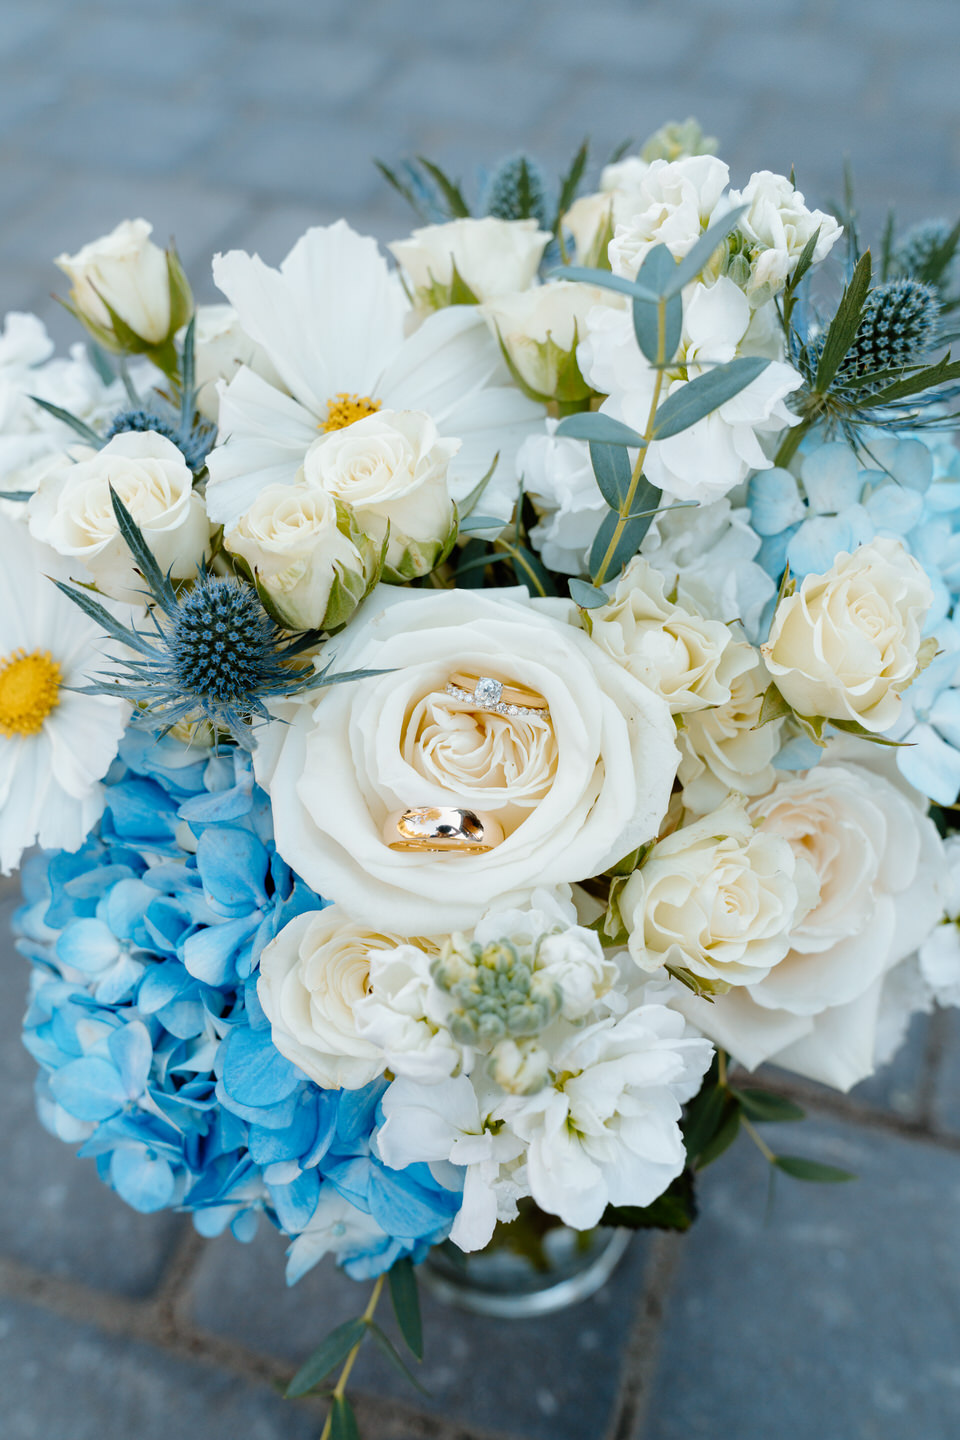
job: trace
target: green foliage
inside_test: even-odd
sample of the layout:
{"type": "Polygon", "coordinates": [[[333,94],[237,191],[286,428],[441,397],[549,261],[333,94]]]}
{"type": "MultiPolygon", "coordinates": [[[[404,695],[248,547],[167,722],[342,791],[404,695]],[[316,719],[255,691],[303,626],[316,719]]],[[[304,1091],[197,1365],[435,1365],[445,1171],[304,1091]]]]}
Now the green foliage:
{"type": "Polygon", "coordinates": [[[693,1172],[688,1168],[683,1171],[659,1197],[647,1206],[608,1206],[601,1219],[601,1225],[616,1226],[632,1229],[659,1229],[683,1232],[690,1228],[697,1215],[697,1208],[695,1196],[695,1180],[693,1172]]]}
{"type": "Polygon", "coordinates": [[[365,1321],[359,1317],[337,1326],[312,1353],[296,1373],[285,1391],[287,1398],[295,1398],[305,1395],[318,1388],[334,1368],[344,1363],[352,1350],[363,1341],[366,1331],[365,1321]]]}
{"type": "Polygon", "coordinates": [[[417,1359],[422,1359],[423,1353],[422,1323],[416,1274],[412,1261],[406,1257],[395,1262],[388,1274],[391,1300],[399,1328],[406,1344],[417,1359]]]}
{"type": "Polygon", "coordinates": [[[360,1440],[360,1434],[354,1411],[345,1396],[338,1396],[333,1399],[331,1411],[330,1440],[360,1440]]]}
{"type": "Polygon", "coordinates": [[[784,1155],[776,1155],[772,1163],[779,1169],[794,1178],[813,1183],[846,1183],[856,1180],[857,1176],[850,1172],[801,1157],[784,1155]]]}

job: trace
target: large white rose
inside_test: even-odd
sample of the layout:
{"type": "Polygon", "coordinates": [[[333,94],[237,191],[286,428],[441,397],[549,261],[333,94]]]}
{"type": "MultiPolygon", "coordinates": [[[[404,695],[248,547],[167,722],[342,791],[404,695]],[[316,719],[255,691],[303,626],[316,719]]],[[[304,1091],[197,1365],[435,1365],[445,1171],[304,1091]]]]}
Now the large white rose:
{"type": "Polygon", "coordinates": [[[289,922],[262,952],[257,994],[269,1022],[275,1047],[324,1088],[360,1089],[383,1071],[385,1062],[382,1050],[358,1033],[354,1011],[367,992],[371,951],[391,951],[405,942],[397,936],[376,933],[354,924],[337,905],[322,910],[306,913],[289,922]]]}
{"type": "Polygon", "coordinates": [[[676,259],[685,256],[718,212],[730,176],[726,164],[712,155],[687,156],[676,161],[654,160],[642,175],[631,198],[635,208],[616,228],[609,250],[610,265],[616,274],[633,280],[647,252],[658,244],[665,244],[676,259]]]}
{"type": "Polygon", "coordinates": [[[884,977],[924,940],[941,911],[944,864],[942,845],[931,821],[905,791],[863,766],[826,761],[804,775],[785,780],[749,808],[763,835],[785,841],[817,873],[820,900],[792,927],[789,952],[763,977],[705,1003],[686,992],[674,1001],[695,1024],[749,1069],[767,1060],[844,1090],[873,1072],[884,977]]]}
{"type": "Polygon", "coordinates": [[[432,418],[421,411],[380,411],[318,438],[306,453],[303,466],[305,479],[350,506],[363,530],[381,542],[390,526],[386,563],[396,579],[410,579],[429,572],[452,543],[455,512],[447,481],[448,464],[461,448],[459,439],[441,439],[432,418]]]}
{"type": "Polygon", "coordinates": [[[28,506],[30,533],[63,555],[81,561],[104,593],[134,604],[145,604],[144,583],[121,536],[110,498],[111,486],[139,526],[161,569],[176,578],[192,578],[209,547],[210,529],[202,499],[193,488],[193,476],[180,450],[167,438],[151,431],[119,433],[99,451],[91,451],[75,464],[66,464],[45,475],[28,506]]]}
{"type": "Polygon", "coordinates": [[[850,553],[842,552],[826,573],[807,575],[797,591],[779,602],[766,644],[761,647],[768,668],[781,694],[799,714],[856,722],[874,733],[888,730],[900,716],[900,694],[916,674],[925,618],[934,597],[924,570],[898,539],[878,538],[850,553]]]}
{"type": "Polygon", "coordinates": [[[672,713],[686,715],[729,702],[734,679],[757,663],[751,647],[735,640],[726,623],[705,618],[667,599],[664,576],[640,555],[629,563],[607,604],[588,613],[590,636],[604,651],[666,701],[672,713]]]}
{"type": "Polygon", "coordinates": [[[455,282],[454,271],[480,303],[508,293],[526,289],[535,279],[544,249],[551,239],[551,233],[539,230],[536,219],[504,220],[489,216],[481,218],[462,218],[413,230],[410,238],[391,243],[388,248],[405,273],[421,307],[429,309],[451,303],[450,291],[455,282]]]}
{"type": "Polygon", "coordinates": [[[267,604],[285,625],[294,630],[333,628],[344,623],[377,579],[381,547],[370,543],[351,525],[349,515],[327,491],[304,480],[294,485],[272,485],[262,490],[249,510],[224,530],[224,548],[247,563],[267,604]]]}
{"type": "Polygon", "coordinates": [[[747,241],[748,253],[752,263],[746,291],[754,303],[761,303],[782,290],[809,240],[820,230],[813,254],[813,264],[824,260],[844,231],[833,216],[819,210],[809,211],[804,202],[804,197],[785,176],[767,170],[753,173],[748,184],[742,191],[731,190],[729,197],[731,207],[746,205],[748,209],[738,222],[738,229],[747,241]]]}
{"type": "Polygon", "coordinates": [[[60,254],[55,262],[72,281],[71,299],[83,316],[97,327],[112,333],[113,325],[107,306],[143,341],[158,344],[167,338],[171,329],[171,297],[167,255],[149,239],[153,227],[143,219],[123,221],[108,235],[84,245],[75,255],[60,254]]]}
{"type": "Polygon", "coordinates": [[[709,983],[743,985],[764,977],[786,955],[793,932],[816,899],[818,885],[810,867],[782,836],[755,829],[741,799],[731,799],[719,810],[659,841],[642,867],[633,873],[617,899],[629,935],[628,950],[640,968],[651,973],[668,966],[685,968],[709,983]]]}
{"type": "Polygon", "coordinates": [[[271,795],[278,848],[317,891],[340,902],[361,921],[407,934],[468,929],[500,896],[575,881],[597,873],[655,834],[668,803],[677,763],[673,723],[666,705],[599,650],[575,624],[576,610],[569,602],[531,600],[526,591],[403,591],[384,586],[377,589],[331,651],[338,669],[383,669],[389,674],[327,689],[320,700],[283,707],[286,724],[267,727],[256,752],[257,774],[271,795]],[[484,855],[391,851],[382,832],[390,813],[424,805],[490,812],[503,827],[505,839],[484,855]],[[526,686],[546,699],[550,716],[512,717],[478,709],[445,693],[445,686],[457,671],[526,686]]]}
{"type": "Polygon", "coordinates": [[[517,451],[516,468],[523,481],[524,493],[532,500],[541,517],[529,537],[548,568],[565,574],[580,575],[588,570],[588,554],[598,530],[609,509],[597,484],[590,460],[588,445],[584,442],[556,435],[557,420],[547,419],[545,433],[530,436],[517,451]]]}

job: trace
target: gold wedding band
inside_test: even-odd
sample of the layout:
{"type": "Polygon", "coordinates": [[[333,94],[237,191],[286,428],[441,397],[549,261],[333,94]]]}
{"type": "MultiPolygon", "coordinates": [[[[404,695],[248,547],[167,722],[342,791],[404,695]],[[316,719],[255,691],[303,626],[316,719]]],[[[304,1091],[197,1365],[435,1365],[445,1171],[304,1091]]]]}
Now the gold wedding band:
{"type": "Polygon", "coordinates": [[[511,716],[521,716],[533,714],[546,718],[548,714],[548,702],[537,692],[524,686],[507,684],[490,676],[477,676],[463,672],[457,672],[452,675],[445,688],[447,694],[477,708],[511,716]]]}
{"type": "Polygon", "coordinates": [[[504,839],[502,827],[492,816],[460,808],[423,806],[396,812],[389,816],[383,830],[384,839],[391,850],[403,852],[462,853],[487,853],[504,839]]]}

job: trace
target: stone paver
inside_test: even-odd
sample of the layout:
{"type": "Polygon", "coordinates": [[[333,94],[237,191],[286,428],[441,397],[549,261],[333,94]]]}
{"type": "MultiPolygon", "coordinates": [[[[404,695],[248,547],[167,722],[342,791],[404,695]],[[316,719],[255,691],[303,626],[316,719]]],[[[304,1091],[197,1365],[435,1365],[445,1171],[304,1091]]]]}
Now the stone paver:
{"type": "MultiPolygon", "coordinates": [[[[37,308],[61,343],[78,336],[49,293],[65,287],[51,260],[136,213],[152,219],[158,239],[174,234],[201,301],[215,299],[207,262],[213,250],[248,246],[276,264],[306,226],[347,214],[357,228],[390,240],[413,222],[369,162],[426,152],[477,190],[480,171],[525,145],[556,175],[587,132],[597,164],[621,141],[692,113],[719,139],[736,184],[763,167],[796,171],[810,203],[838,194],[844,152],[854,164],[865,235],[875,237],[889,204],[908,222],[960,210],[960,92],[955,82],[960,6],[949,0],[620,0],[269,0],[169,0],[160,8],[113,0],[5,0],[0,9],[0,308],[37,308]]],[[[796,1128],[785,1143],[858,1170],[858,1185],[818,1189],[781,1178],[768,1224],[764,1165],[745,1141],[703,1177],[703,1221],[680,1245],[681,1268],[661,1338],[659,1379],[635,1425],[632,1399],[654,1359],[660,1284],[645,1290],[646,1239],[603,1295],[550,1322],[496,1322],[461,1316],[428,1299],[425,1376],[435,1398],[424,1402],[370,1357],[357,1366],[365,1440],[466,1440],[495,1429],[533,1440],[666,1440],[736,1434],[743,1440],[946,1440],[960,1431],[960,1319],[953,1219],[960,1201],[960,1013],[916,1021],[896,1063],[841,1102],[801,1085],[803,1098],[849,1117],[796,1128]],[[927,1127],[938,1143],[904,1138],[927,1127]]],[[[177,1216],[138,1217],[98,1183],[93,1169],[40,1129],[32,1105],[33,1066],[17,1035],[27,967],[0,943],[5,1004],[0,1015],[0,1258],[15,1262],[0,1314],[0,1430],[5,1440],[150,1440],[195,1433],[217,1440],[297,1440],[318,1433],[317,1414],[282,1404],[266,1385],[235,1379],[251,1363],[264,1375],[297,1361],[329,1324],[356,1311],[365,1291],[325,1268],[285,1291],[280,1239],[266,1229],[250,1249],[226,1238],[203,1247],[191,1273],[177,1216]],[[136,1316],[139,1339],[122,1338],[125,1316],[136,1316]]]]}

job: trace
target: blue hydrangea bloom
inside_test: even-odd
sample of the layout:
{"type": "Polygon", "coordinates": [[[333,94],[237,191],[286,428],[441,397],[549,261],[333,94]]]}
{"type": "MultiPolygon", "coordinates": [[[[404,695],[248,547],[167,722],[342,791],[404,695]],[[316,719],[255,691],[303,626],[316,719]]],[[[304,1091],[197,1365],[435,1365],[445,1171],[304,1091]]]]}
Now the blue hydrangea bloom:
{"type": "MultiPolygon", "coordinates": [[[[402,1254],[418,1257],[448,1233],[462,1196],[438,1183],[427,1166],[390,1171],[370,1149],[384,1080],[356,1092],[323,1090],[276,1050],[255,990],[260,950],[295,916],[325,904],[287,866],[274,847],[269,799],[255,784],[250,754],[238,747],[210,757],[132,727],[106,780],[107,802],[102,819],[79,851],[35,855],[23,867],[24,902],[16,916],[19,948],[34,964],[23,1040],[39,1064],[37,1107],[47,1128],[95,1160],[100,1177],[141,1213],[173,1207],[190,1212],[200,1233],[213,1236],[229,1227],[238,1239],[251,1240],[261,1214],[293,1238],[336,1208],[330,1243],[308,1249],[314,1259],[331,1247],[350,1273],[362,1277],[378,1274],[402,1254]]],[[[291,1279],[306,1269],[303,1246],[291,1279]]]]}

